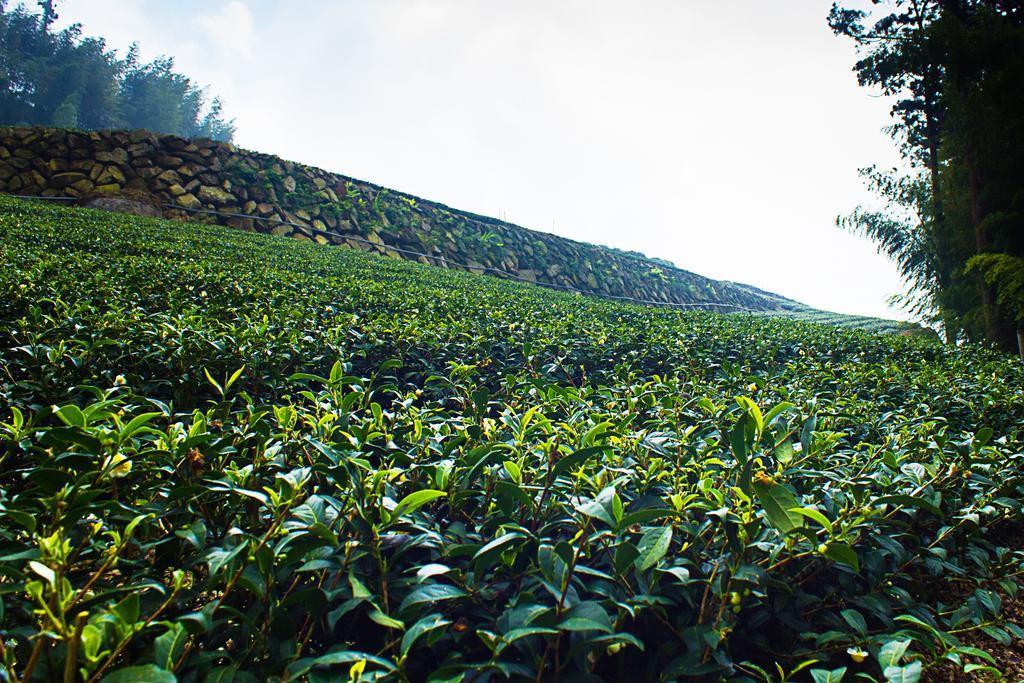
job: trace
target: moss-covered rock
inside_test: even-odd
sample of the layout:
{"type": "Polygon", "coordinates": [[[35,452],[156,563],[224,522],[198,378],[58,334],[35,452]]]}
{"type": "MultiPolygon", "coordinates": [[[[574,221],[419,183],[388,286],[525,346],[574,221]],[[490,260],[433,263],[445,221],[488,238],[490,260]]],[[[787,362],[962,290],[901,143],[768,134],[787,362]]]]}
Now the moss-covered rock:
{"type": "MultiPolygon", "coordinates": [[[[208,140],[192,140],[140,131],[99,131],[83,133],[44,128],[0,128],[0,190],[23,194],[54,193],[78,196],[99,189],[114,194],[128,188],[153,194],[162,203],[189,209],[207,207],[259,216],[254,219],[207,218],[246,229],[292,235],[293,227],[281,225],[280,218],[310,228],[296,233],[300,238],[335,243],[438,263],[441,254],[450,266],[497,274],[504,273],[544,284],[669,303],[691,303],[712,300],[754,310],[773,310],[798,304],[730,283],[719,283],[644,257],[526,229],[492,218],[461,211],[352,178],[208,140]],[[346,235],[361,235],[370,243],[346,239],[346,235]],[[428,254],[400,253],[395,248],[428,254]]],[[[184,217],[180,210],[166,210],[167,216],[184,217]]]]}

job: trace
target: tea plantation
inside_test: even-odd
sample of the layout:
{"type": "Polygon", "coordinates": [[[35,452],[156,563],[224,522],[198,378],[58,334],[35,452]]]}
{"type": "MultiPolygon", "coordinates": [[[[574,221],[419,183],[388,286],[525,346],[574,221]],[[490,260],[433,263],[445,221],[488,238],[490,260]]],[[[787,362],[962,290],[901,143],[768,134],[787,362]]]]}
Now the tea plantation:
{"type": "Polygon", "coordinates": [[[1021,582],[1024,485],[1024,364],[980,348],[952,349],[921,340],[782,319],[628,306],[267,235],[0,199],[0,681],[591,681],[913,681],[965,675],[1017,680],[1013,655],[1024,632],[1005,617],[1021,582]]]}

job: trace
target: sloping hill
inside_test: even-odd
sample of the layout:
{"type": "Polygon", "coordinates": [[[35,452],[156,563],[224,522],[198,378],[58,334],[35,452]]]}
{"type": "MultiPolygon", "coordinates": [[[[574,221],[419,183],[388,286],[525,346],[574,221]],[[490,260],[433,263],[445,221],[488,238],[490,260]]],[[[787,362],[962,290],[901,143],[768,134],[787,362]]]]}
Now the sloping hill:
{"type": "Polygon", "coordinates": [[[1024,365],[1003,353],[757,315],[672,310],[614,302],[266,234],[0,198],[0,678],[23,681],[463,681],[851,680],[927,680],[944,665],[1009,680],[1020,660],[1021,530],[1024,523],[1024,365]]]}
{"type": "MultiPolygon", "coordinates": [[[[211,220],[237,228],[287,235],[303,240],[340,244],[425,263],[531,282],[560,290],[686,307],[770,312],[812,318],[821,314],[795,301],[747,286],[712,279],[631,253],[562,238],[460,210],[360,180],[221,143],[154,135],[145,131],[80,132],[43,128],[0,128],[0,190],[19,194],[85,198],[129,192],[145,194],[169,217],[211,220]]],[[[829,321],[893,330],[902,326],[892,321],[860,320],[829,314],[829,321]]]]}

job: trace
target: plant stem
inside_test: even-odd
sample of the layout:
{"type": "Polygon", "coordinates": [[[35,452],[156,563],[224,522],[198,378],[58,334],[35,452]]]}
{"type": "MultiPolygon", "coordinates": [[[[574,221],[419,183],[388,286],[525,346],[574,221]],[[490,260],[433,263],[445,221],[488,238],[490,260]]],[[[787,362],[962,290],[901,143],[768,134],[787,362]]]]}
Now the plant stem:
{"type": "Polygon", "coordinates": [[[76,617],[74,633],[67,650],[63,681],[65,683],[74,683],[76,677],[76,663],[82,635],[88,616],[88,612],[82,611],[76,617]]]}

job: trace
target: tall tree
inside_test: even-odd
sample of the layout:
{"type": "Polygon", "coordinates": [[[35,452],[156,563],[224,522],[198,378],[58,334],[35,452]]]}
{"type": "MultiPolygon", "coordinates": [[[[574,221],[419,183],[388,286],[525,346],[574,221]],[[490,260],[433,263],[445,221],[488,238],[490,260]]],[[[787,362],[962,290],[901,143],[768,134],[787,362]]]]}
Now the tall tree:
{"type": "Polygon", "coordinates": [[[0,123],[51,125],[84,129],[131,127],[187,136],[203,136],[229,141],[234,133],[234,123],[224,116],[222,103],[216,98],[207,106],[207,93],[186,76],[175,71],[172,59],[163,57],[146,64],[140,62],[137,47],[131,49],[124,60],[108,49],[103,39],[83,36],[79,24],[57,31],[53,30],[57,14],[55,0],[39,0],[40,13],[30,12],[23,4],[9,10],[5,0],[0,0],[0,123]]]}
{"type": "Polygon", "coordinates": [[[982,259],[974,261],[982,300],[979,319],[987,337],[1007,348],[1016,345],[1018,321],[1014,320],[1013,306],[998,286],[1006,277],[985,277],[986,264],[999,264],[998,273],[1006,272],[1007,264],[1024,255],[1024,14],[1019,3],[944,0],[944,17],[932,28],[933,39],[941,46],[946,66],[945,104],[947,111],[943,151],[948,160],[946,193],[957,212],[956,220],[971,236],[976,254],[1008,254],[1009,260],[982,259]]]}
{"type": "Polygon", "coordinates": [[[895,0],[888,12],[870,22],[867,11],[832,5],[827,21],[834,33],[853,39],[862,55],[853,68],[861,85],[880,89],[885,95],[896,98],[892,111],[894,122],[889,133],[897,140],[904,158],[914,167],[924,166],[927,170],[927,188],[921,187],[920,174],[915,171],[901,181],[892,178],[880,183],[875,169],[862,169],[862,174],[885,201],[892,202],[893,213],[904,217],[894,220],[892,215],[860,209],[838,221],[841,226],[865,234],[880,244],[880,249],[896,261],[911,290],[911,310],[942,323],[948,341],[954,341],[964,326],[944,291],[952,286],[959,263],[956,243],[945,224],[940,183],[943,66],[929,38],[929,27],[940,16],[941,8],[936,0],[895,0]],[[908,224],[907,209],[912,214],[908,224]]]}
{"type": "Polygon", "coordinates": [[[943,230],[948,224],[934,220],[931,186],[926,173],[901,174],[896,169],[885,171],[872,167],[860,171],[869,189],[885,203],[882,208],[867,209],[860,206],[850,214],[837,219],[838,225],[852,232],[866,236],[877,244],[880,251],[896,264],[909,291],[893,299],[906,309],[932,323],[942,324],[949,343],[970,332],[956,311],[964,309],[964,299],[971,300],[974,291],[957,279],[957,272],[970,250],[954,231],[943,230]]]}
{"type": "Polygon", "coordinates": [[[43,26],[48,30],[59,17],[56,10],[55,0],[38,0],[37,4],[40,8],[43,26]]]}
{"type": "Polygon", "coordinates": [[[1016,346],[1015,290],[1006,274],[1024,253],[1024,94],[1024,1],[1008,0],[872,0],[882,16],[870,18],[867,12],[833,5],[827,21],[835,33],[855,39],[862,55],[854,67],[861,85],[875,86],[896,99],[892,132],[912,170],[903,182],[873,183],[890,208],[882,212],[857,211],[839,223],[869,236],[899,264],[912,292],[943,320],[948,339],[985,337],[1006,349],[1016,346]],[[915,187],[918,174],[927,178],[929,199],[926,210],[909,223],[890,220],[906,204],[904,188],[915,187]],[[988,254],[1009,255],[1009,259],[975,257],[988,254]]]}

